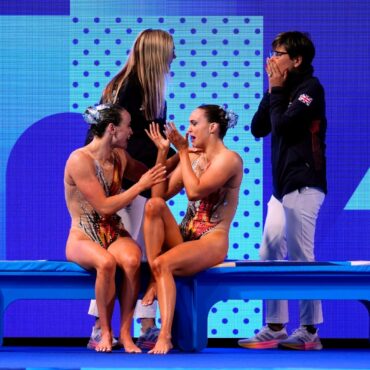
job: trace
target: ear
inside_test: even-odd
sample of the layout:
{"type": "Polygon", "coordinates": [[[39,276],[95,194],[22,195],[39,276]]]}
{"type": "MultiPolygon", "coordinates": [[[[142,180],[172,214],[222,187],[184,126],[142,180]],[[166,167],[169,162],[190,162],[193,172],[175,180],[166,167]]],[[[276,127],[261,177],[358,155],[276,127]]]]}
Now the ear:
{"type": "Polygon", "coordinates": [[[113,123],[109,123],[106,130],[111,134],[114,134],[115,132],[115,125],[114,127],[113,123]]]}
{"type": "Polygon", "coordinates": [[[302,60],[303,60],[302,56],[298,56],[294,58],[293,57],[294,67],[297,68],[302,64],[302,60]]]}
{"type": "Polygon", "coordinates": [[[218,126],[216,125],[219,125],[215,122],[213,122],[209,124],[209,133],[214,134],[216,131],[218,126]]]}

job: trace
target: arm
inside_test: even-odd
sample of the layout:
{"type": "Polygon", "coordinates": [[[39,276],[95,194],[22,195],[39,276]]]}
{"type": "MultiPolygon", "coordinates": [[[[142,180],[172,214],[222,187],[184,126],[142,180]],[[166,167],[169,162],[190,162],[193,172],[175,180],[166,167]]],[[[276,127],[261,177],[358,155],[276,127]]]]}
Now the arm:
{"type": "Polygon", "coordinates": [[[254,137],[258,138],[267,136],[271,132],[270,109],[270,93],[266,92],[263,97],[259,105],[258,109],[254,115],[251,124],[251,132],[254,137]]]}
{"type": "Polygon", "coordinates": [[[207,196],[223,186],[229,179],[235,175],[235,169],[240,168],[241,162],[241,158],[235,153],[228,150],[224,150],[223,154],[216,157],[211,163],[205,172],[198,178],[193,170],[189,154],[187,136],[185,138],[180,135],[173,123],[170,123],[166,128],[166,135],[179,152],[181,173],[181,177],[189,200],[198,200],[207,196]]]}
{"type": "Polygon", "coordinates": [[[271,118],[272,131],[279,135],[293,134],[302,131],[302,124],[308,127],[314,116],[317,107],[317,103],[323,99],[323,90],[320,84],[309,81],[311,83],[305,83],[295,92],[293,100],[289,103],[287,93],[282,87],[276,87],[272,88],[270,100],[271,118]]]}
{"type": "Polygon", "coordinates": [[[125,153],[127,161],[125,169],[123,175],[123,177],[133,182],[135,182],[139,181],[140,177],[148,170],[147,166],[141,162],[133,158],[126,152],[125,153]]]}
{"type": "Polygon", "coordinates": [[[85,198],[97,212],[103,216],[111,215],[131,203],[133,199],[143,191],[149,188],[159,182],[164,181],[165,175],[165,170],[163,166],[159,165],[154,167],[141,176],[140,180],[126,191],[112,196],[107,197],[95,174],[95,169],[93,161],[88,155],[80,151],[75,151],[70,157],[67,162],[66,169],[69,181],[76,186],[85,198]]]}
{"type": "Polygon", "coordinates": [[[188,152],[184,150],[180,150],[180,161],[182,177],[187,196],[189,200],[199,200],[211,194],[223,186],[235,175],[237,171],[242,171],[242,162],[240,156],[233,152],[228,150],[222,155],[218,156],[215,160],[213,160],[205,172],[198,178],[192,168],[190,158],[188,152]]]}
{"type": "MultiPolygon", "coordinates": [[[[159,125],[156,123],[152,122],[149,127],[149,131],[145,129],[145,131],[148,136],[153,142],[157,148],[157,152],[156,165],[161,164],[167,168],[166,164],[167,160],[167,155],[169,150],[170,144],[169,140],[166,138],[164,138],[160,132],[159,125]]],[[[156,184],[152,189],[152,197],[163,197],[166,191],[167,187],[167,181],[156,184]]]]}

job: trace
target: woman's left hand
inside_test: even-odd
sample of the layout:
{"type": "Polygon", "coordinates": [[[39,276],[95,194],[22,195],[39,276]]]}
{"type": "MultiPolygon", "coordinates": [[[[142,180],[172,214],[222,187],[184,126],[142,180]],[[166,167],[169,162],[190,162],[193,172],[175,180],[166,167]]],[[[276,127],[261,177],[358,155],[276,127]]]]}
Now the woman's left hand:
{"type": "Polygon", "coordinates": [[[175,147],[178,151],[183,150],[188,150],[188,134],[186,134],[184,138],[178,131],[175,126],[173,122],[170,122],[166,124],[165,128],[165,132],[166,136],[175,147]]]}

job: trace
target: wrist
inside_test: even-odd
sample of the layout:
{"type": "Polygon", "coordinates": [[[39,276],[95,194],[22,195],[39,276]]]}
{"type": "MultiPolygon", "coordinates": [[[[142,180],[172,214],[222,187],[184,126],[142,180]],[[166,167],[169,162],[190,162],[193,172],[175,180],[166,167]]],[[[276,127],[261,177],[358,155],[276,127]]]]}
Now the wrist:
{"type": "Polygon", "coordinates": [[[189,150],[188,151],[188,147],[182,147],[184,148],[180,148],[179,147],[178,152],[180,156],[184,154],[188,154],[189,150]]]}
{"type": "Polygon", "coordinates": [[[166,155],[168,154],[169,150],[169,148],[160,148],[162,149],[158,149],[158,153],[161,155],[167,156],[166,155]]]}
{"type": "Polygon", "coordinates": [[[141,183],[140,179],[134,186],[136,186],[136,190],[137,188],[138,195],[144,191],[147,190],[147,187],[141,183]]]}

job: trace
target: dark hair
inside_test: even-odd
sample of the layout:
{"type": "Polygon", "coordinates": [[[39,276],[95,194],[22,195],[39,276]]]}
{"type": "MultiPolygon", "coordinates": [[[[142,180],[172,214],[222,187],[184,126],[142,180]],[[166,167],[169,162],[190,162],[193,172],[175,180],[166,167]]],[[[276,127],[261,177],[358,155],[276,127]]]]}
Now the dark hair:
{"type": "Polygon", "coordinates": [[[302,63],[298,69],[305,69],[310,66],[314,58],[315,54],[315,47],[308,34],[297,31],[291,31],[278,34],[272,43],[273,50],[278,46],[284,46],[291,59],[300,56],[302,57],[302,63]]]}
{"type": "Polygon", "coordinates": [[[209,105],[205,104],[198,107],[198,109],[204,110],[206,118],[207,118],[208,122],[214,122],[219,124],[219,135],[221,139],[223,139],[229,127],[234,127],[236,124],[239,116],[230,110],[227,110],[221,106],[208,104],[209,105]]]}
{"type": "Polygon", "coordinates": [[[94,136],[102,137],[109,123],[111,123],[115,126],[118,126],[121,122],[121,112],[125,109],[115,104],[101,104],[97,106],[91,106],[87,108],[83,115],[84,119],[90,126],[90,128],[94,136]]]}

